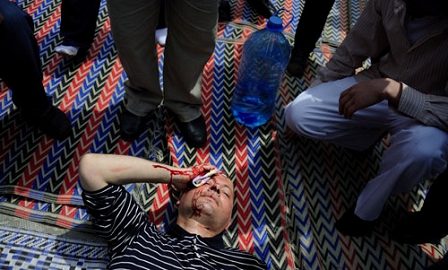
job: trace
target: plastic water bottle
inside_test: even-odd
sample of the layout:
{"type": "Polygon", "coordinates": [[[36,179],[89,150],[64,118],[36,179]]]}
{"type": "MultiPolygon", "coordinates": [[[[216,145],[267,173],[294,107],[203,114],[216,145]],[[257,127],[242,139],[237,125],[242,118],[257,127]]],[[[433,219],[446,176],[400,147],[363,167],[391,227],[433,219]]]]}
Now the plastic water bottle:
{"type": "Polygon", "coordinates": [[[274,14],[269,18],[266,28],[253,33],[245,42],[243,46],[242,57],[239,68],[237,84],[235,88],[231,105],[231,110],[234,117],[238,122],[250,127],[254,127],[262,125],[270,119],[275,108],[276,96],[288,63],[291,51],[291,46],[282,32],[286,27],[282,26],[282,20],[274,14]]]}

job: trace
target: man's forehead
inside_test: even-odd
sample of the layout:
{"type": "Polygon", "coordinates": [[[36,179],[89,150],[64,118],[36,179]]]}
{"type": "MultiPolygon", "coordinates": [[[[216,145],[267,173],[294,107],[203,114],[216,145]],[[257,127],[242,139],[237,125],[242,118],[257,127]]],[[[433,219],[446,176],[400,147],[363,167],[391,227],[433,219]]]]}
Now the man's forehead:
{"type": "Polygon", "coordinates": [[[219,181],[221,184],[225,184],[227,186],[232,190],[234,190],[234,185],[232,180],[225,175],[223,174],[219,174],[214,177],[215,181],[219,181]]]}

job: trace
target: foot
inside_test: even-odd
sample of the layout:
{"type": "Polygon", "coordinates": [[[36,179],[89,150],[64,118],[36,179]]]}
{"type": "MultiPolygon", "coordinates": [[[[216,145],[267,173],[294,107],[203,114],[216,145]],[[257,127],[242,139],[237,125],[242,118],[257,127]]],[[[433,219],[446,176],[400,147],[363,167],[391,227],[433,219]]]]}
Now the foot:
{"type": "Polygon", "coordinates": [[[444,270],[448,269],[448,254],[446,253],[443,258],[439,261],[432,265],[427,268],[424,269],[426,270],[444,270]]]}
{"type": "Polygon", "coordinates": [[[77,55],[78,51],[81,48],[74,46],[70,46],[60,45],[55,47],[55,51],[60,54],[65,55],[63,56],[73,57],[77,55]]]}
{"type": "Polygon", "coordinates": [[[290,75],[297,77],[301,77],[303,74],[305,70],[307,63],[308,63],[309,53],[306,53],[298,49],[293,49],[290,60],[287,67],[287,70],[290,75]]]}
{"type": "Polygon", "coordinates": [[[177,120],[176,121],[180,131],[187,144],[191,147],[198,148],[202,147],[206,144],[207,138],[205,119],[201,116],[189,122],[181,122],[177,120]]]}
{"type": "Polygon", "coordinates": [[[355,237],[367,236],[372,232],[375,221],[367,221],[362,219],[357,216],[354,212],[355,207],[351,207],[336,223],[335,226],[338,231],[345,235],[355,237]]]}
{"type": "Polygon", "coordinates": [[[167,28],[163,28],[161,29],[157,29],[155,33],[155,37],[158,44],[163,47],[166,43],[167,33],[167,28]]]}
{"type": "Polygon", "coordinates": [[[120,130],[120,134],[121,138],[125,141],[132,141],[136,139],[145,131],[148,118],[148,116],[139,116],[135,115],[127,110],[127,109],[123,107],[122,111],[119,115],[120,130]]]}
{"type": "Polygon", "coordinates": [[[440,221],[433,221],[434,218],[428,217],[424,213],[420,212],[411,212],[391,231],[391,238],[401,243],[412,244],[439,243],[441,239],[448,235],[448,228],[442,225],[440,221]]]}
{"type": "Polygon", "coordinates": [[[22,109],[22,115],[24,120],[30,124],[34,124],[44,133],[54,139],[58,140],[67,138],[71,132],[71,123],[66,114],[56,107],[52,105],[45,113],[40,116],[32,115],[27,115],[22,109]]]}

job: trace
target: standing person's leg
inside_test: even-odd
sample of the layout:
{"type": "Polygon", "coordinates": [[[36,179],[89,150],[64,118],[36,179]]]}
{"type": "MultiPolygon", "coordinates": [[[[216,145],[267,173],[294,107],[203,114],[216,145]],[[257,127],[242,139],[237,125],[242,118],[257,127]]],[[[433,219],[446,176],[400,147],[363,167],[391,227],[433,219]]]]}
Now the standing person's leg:
{"type": "Polygon", "coordinates": [[[31,17],[13,2],[5,0],[0,0],[0,12],[3,16],[3,20],[0,26],[0,59],[2,64],[0,66],[0,76],[12,91],[12,99],[14,103],[19,109],[21,114],[26,121],[36,125],[45,133],[54,138],[59,139],[67,137],[70,132],[71,124],[66,115],[61,111],[53,106],[46,94],[42,81],[43,76],[41,62],[37,43],[34,33],[34,25],[31,17]]]}
{"type": "Polygon", "coordinates": [[[122,139],[129,141],[136,139],[145,130],[147,118],[161,103],[163,97],[159,81],[158,56],[156,48],[155,33],[159,15],[160,1],[132,0],[108,0],[107,3],[111,24],[111,28],[114,40],[118,50],[118,54],[128,78],[125,84],[124,111],[119,114],[122,139]]]}
{"type": "Polygon", "coordinates": [[[102,0],[63,0],[61,6],[61,20],[60,33],[63,38],[62,44],[54,49],[58,52],[71,56],[77,55],[79,49],[85,51],[89,49],[93,41],[97,23],[99,8],[102,0]]]}
{"type": "Polygon", "coordinates": [[[334,3],[334,0],[307,0],[301,15],[299,23],[296,30],[294,41],[294,46],[291,55],[290,61],[287,67],[287,71],[294,76],[302,76],[304,71],[310,54],[316,45],[316,42],[319,38],[322,32],[329,13],[334,3]]]}
{"type": "Polygon", "coordinates": [[[170,33],[167,38],[167,43],[165,48],[164,69],[164,90],[165,104],[168,109],[175,114],[182,134],[190,146],[197,147],[203,146],[206,142],[206,136],[205,123],[200,111],[203,104],[201,96],[202,80],[202,75],[205,65],[214,52],[218,18],[218,8],[219,0],[208,1],[188,0],[171,0],[166,2],[167,16],[167,23],[170,33]]]}
{"type": "Polygon", "coordinates": [[[0,74],[7,86],[13,90],[12,97],[14,104],[23,111],[27,111],[27,114],[41,114],[48,110],[51,104],[47,97],[42,82],[43,76],[41,62],[36,39],[34,35],[34,25],[31,17],[13,2],[2,0],[0,2],[0,11],[3,15],[4,19],[0,31],[0,58],[2,63],[0,66],[0,74]]]}

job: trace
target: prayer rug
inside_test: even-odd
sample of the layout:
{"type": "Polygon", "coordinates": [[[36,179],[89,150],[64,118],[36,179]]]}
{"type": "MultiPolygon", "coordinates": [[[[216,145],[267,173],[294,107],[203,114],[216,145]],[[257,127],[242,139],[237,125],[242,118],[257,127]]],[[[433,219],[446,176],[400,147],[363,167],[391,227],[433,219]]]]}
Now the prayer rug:
{"type": "MultiPolygon", "coordinates": [[[[388,233],[398,218],[409,209],[419,210],[428,184],[423,184],[411,194],[390,199],[381,222],[371,237],[353,238],[343,236],[335,230],[334,223],[354,201],[367,180],[377,173],[382,154],[388,145],[388,136],[379,142],[372,153],[359,157],[348,151],[328,144],[302,139],[290,133],[285,125],[284,107],[309,86],[319,66],[324,65],[358,18],[367,1],[336,0],[303,77],[297,78],[285,75],[277,96],[275,112],[268,124],[255,128],[249,128],[236,123],[229,110],[244,42],[253,32],[264,27],[266,21],[254,13],[244,0],[231,0],[232,22],[220,22],[215,53],[205,66],[203,76],[203,114],[206,120],[208,135],[207,145],[199,149],[192,149],[186,145],[172,119],[162,106],[157,112],[157,117],[148,122],[147,131],[132,143],[120,140],[117,114],[122,108],[121,102],[124,94],[123,84],[126,79],[112,38],[105,0],[100,8],[95,39],[87,55],[66,59],[54,52],[54,47],[62,41],[59,33],[61,0],[16,0],[18,4],[33,16],[44,70],[44,83],[47,93],[53,97],[53,103],[67,114],[72,123],[73,131],[68,139],[56,142],[32,127],[22,122],[13,105],[10,92],[4,83],[0,83],[0,212],[31,220],[81,231],[91,231],[88,215],[83,206],[77,168],[82,155],[89,152],[129,155],[183,167],[209,162],[224,170],[234,180],[236,188],[236,202],[233,213],[233,222],[225,235],[227,245],[245,250],[266,261],[270,269],[419,269],[431,264],[445,252],[442,244],[414,246],[395,243],[389,238],[388,233]]],[[[165,230],[174,219],[176,214],[175,202],[176,196],[166,185],[133,184],[126,187],[148,213],[150,219],[165,230]]],[[[271,2],[279,9],[284,8],[289,11],[278,13],[285,23],[292,21],[284,32],[291,45],[304,4],[304,0],[279,0],[271,2]]],[[[158,47],[161,71],[163,67],[163,47],[158,47]]],[[[23,263],[27,263],[28,255],[24,255],[23,263]]]]}
{"type": "Polygon", "coordinates": [[[36,232],[29,230],[24,230],[0,225],[0,268],[3,269],[96,269],[106,269],[109,259],[107,252],[107,245],[104,243],[96,243],[65,237],[60,235],[56,236],[40,232],[36,232]]]}

